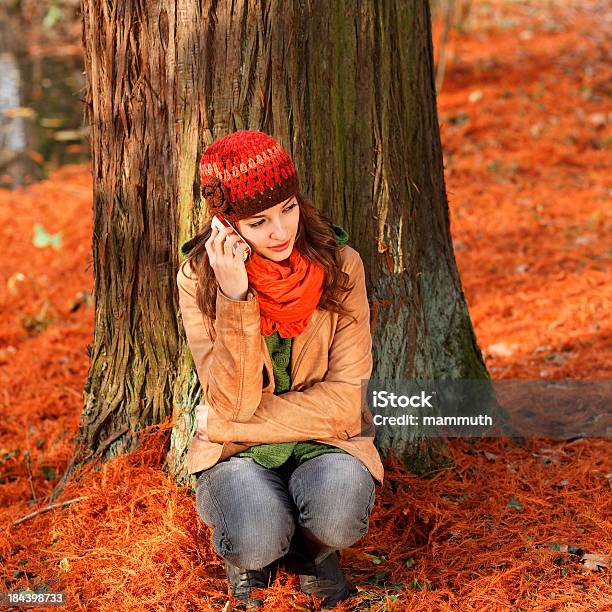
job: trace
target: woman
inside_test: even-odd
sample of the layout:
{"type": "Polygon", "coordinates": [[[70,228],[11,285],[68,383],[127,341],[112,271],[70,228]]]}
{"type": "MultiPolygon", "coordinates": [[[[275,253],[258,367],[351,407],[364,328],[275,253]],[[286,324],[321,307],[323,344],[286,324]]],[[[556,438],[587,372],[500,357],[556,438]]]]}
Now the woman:
{"type": "Polygon", "coordinates": [[[201,184],[208,211],[231,222],[251,248],[251,256],[244,262],[242,244],[231,228],[211,229],[210,221],[181,249],[187,258],[178,271],[179,301],[185,332],[202,388],[202,402],[196,409],[197,430],[187,453],[188,472],[196,474],[196,505],[199,516],[213,530],[212,539],[217,553],[223,558],[233,595],[246,607],[261,607],[262,600],[249,595],[253,589],[269,586],[279,559],[300,575],[301,590],[323,598],[322,606],[327,609],[355,593],[339,566],[337,549],[351,546],[368,531],[368,520],[375,498],[375,482],[383,484],[383,466],[373,442],[372,418],[361,390],[371,375],[372,363],[368,305],[363,264],[358,253],[348,245],[346,232],[323,217],[300,192],[296,171],[289,156],[272,137],[256,130],[241,130],[213,142],[200,159],[201,184]]]}

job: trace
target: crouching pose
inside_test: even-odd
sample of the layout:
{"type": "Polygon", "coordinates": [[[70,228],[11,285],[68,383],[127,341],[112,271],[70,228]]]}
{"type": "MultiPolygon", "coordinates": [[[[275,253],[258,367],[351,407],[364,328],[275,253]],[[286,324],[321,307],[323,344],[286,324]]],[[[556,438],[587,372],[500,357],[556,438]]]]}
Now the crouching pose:
{"type": "Polygon", "coordinates": [[[196,505],[199,516],[212,531],[212,541],[225,566],[232,593],[246,607],[260,607],[263,601],[250,595],[253,589],[268,586],[279,561],[300,575],[301,590],[323,598],[322,606],[327,609],[356,592],[339,567],[338,549],[350,546],[366,534],[377,485],[383,484],[383,466],[373,440],[372,418],[361,392],[372,371],[371,338],[363,261],[350,245],[345,231],[322,216],[300,190],[294,163],[274,138],[258,131],[241,130],[215,141],[203,152],[200,162],[201,186],[210,219],[181,249],[186,257],[177,274],[182,320],[202,389],[202,403],[196,408],[197,430],[188,450],[188,471],[196,475],[196,505]]]}

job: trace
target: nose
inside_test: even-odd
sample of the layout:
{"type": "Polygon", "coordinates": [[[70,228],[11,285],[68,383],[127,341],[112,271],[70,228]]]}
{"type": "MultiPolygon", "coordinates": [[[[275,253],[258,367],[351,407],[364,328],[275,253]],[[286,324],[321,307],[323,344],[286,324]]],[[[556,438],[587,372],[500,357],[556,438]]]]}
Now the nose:
{"type": "Polygon", "coordinates": [[[287,241],[288,237],[288,232],[282,221],[280,219],[276,219],[272,221],[272,226],[270,236],[271,239],[279,243],[287,241]]]}

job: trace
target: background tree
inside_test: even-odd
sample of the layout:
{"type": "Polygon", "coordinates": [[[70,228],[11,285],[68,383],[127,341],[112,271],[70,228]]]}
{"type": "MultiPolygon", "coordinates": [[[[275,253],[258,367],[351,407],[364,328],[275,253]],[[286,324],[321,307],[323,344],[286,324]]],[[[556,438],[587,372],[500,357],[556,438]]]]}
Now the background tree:
{"type": "MultiPolygon", "coordinates": [[[[175,279],[181,243],[194,233],[204,213],[198,190],[197,161],[201,150],[215,139],[237,129],[258,129],[274,135],[295,160],[303,188],[325,214],[346,228],[365,265],[371,299],[375,378],[480,378],[488,376],[475,339],[453,253],[436,106],[430,10],[427,2],[382,1],[294,2],[178,0],[174,3],[134,0],[128,2],[83,0],[83,37],[87,82],[85,109],[91,133],[93,179],[95,331],[83,414],[72,461],[57,489],[80,466],[94,458],[105,459],[134,449],[139,429],[174,416],[167,467],[185,483],[184,455],[195,428],[193,408],[201,392],[179,323],[175,279]]],[[[376,440],[383,455],[392,445],[414,469],[427,470],[447,461],[444,442],[417,438],[376,440]]]]}

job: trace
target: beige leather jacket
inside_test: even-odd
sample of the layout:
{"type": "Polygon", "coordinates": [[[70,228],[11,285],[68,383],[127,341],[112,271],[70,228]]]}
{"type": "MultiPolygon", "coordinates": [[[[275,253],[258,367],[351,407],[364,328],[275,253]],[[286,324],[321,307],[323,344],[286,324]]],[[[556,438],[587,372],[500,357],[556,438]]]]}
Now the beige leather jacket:
{"type": "Polygon", "coordinates": [[[375,425],[361,389],[372,374],[372,346],[363,262],[357,251],[345,244],[340,251],[343,269],[355,283],[354,290],[345,297],[345,304],[357,320],[316,308],[304,332],[293,339],[291,357],[291,391],[274,396],[274,378],[271,358],[260,329],[259,305],[254,290],[250,287],[245,301],[230,300],[218,290],[216,301],[215,342],[211,340],[206,330],[203,314],[196,304],[196,278],[187,261],[182,264],[177,275],[180,309],[187,339],[203,391],[202,400],[208,407],[207,440],[194,435],[187,453],[187,463],[189,474],[209,468],[218,462],[255,444],[312,440],[343,449],[362,462],[380,485],[383,481],[384,469],[373,439],[375,425]]]}

